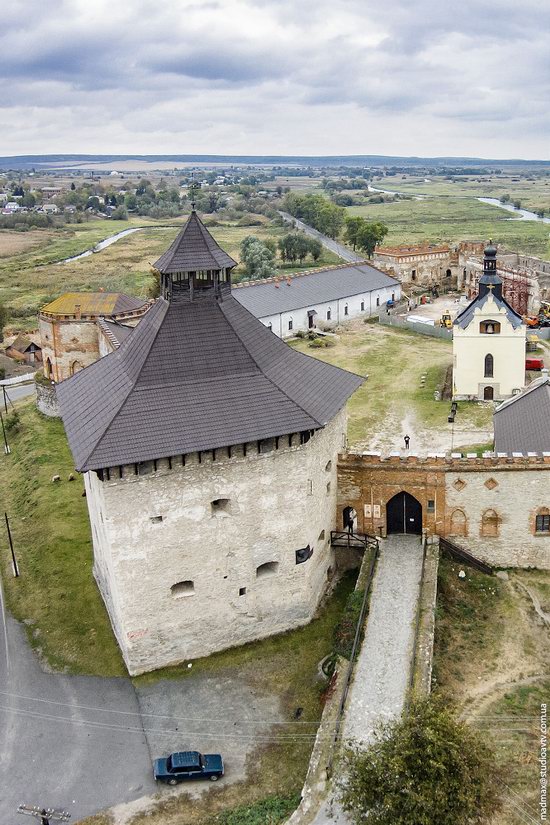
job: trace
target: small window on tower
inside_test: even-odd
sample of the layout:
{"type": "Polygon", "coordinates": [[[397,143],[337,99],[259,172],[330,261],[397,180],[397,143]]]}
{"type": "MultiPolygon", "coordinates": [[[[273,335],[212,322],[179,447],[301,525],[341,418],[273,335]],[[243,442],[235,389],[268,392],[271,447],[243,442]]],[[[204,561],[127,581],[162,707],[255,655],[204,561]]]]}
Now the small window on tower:
{"type": "Polygon", "coordinates": [[[230,515],[231,511],[231,500],[228,498],[219,498],[221,499],[216,499],[211,502],[211,511],[213,516],[220,515],[230,515]]]}
{"type": "Polygon", "coordinates": [[[151,523],[159,523],[163,521],[163,516],[161,515],[154,515],[156,516],[151,516],[150,519],[151,523]]]}
{"type": "Polygon", "coordinates": [[[263,564],[257,567],[256,572],[256,578],[262,578],[276,574],[278,570],[279,564],[278,562],[272,561],[263,564]]]}
{"type": "Polygon", "coordinates": [[[191,580],[186,580],[174,584],[171,588],[171,592],[174,598],[180,598],[190,596],[194,594],[194,582],[191,580]]]}

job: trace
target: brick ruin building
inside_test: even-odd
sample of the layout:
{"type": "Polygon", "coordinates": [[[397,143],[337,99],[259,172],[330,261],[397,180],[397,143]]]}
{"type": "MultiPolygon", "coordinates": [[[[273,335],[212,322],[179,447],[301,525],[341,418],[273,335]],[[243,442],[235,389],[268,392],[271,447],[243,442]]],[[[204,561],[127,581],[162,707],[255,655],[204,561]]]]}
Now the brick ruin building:
{"type": "MultiPolygon", "coordinates": [[[[469,299],[477,295],[479,279],[483,272],[483,251],[486,245],[485,241],[462,241],[456,244],[438,244],[404,245],[396,247],[380,247],[374,252],[374,264],[398,279],[404,286],[428,288],[434,287],[464,291],[469,299]]],[[[531,256],[499,249],[497,260],[497,271],[502,280],[504,297],[520,315],[537,313],[541,301],[550,301],[550,262],[531,256]]]]}

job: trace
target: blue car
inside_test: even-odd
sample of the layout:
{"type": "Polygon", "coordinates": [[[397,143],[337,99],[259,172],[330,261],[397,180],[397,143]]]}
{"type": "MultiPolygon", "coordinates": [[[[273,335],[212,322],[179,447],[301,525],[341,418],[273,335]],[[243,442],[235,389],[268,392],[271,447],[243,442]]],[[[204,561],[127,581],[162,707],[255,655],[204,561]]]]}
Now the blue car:
{"type": "Polygon", "coordinates": [[[224,766],[222,756],[218,754],[202,754],[196,751],[174,752],[166,758],[161,758],[154,760],[154,776],[155,780],[174,785],[186,780],[203,779],[209,779],[215,781],[224,775],[224,766]]]}

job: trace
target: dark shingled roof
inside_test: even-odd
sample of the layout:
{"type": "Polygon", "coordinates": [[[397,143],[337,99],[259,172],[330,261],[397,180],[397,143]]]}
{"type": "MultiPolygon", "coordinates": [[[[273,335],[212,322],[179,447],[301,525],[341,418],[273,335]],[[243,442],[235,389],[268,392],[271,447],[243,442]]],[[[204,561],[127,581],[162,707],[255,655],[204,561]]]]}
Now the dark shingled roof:
{"type": "Polygon", "coordinates": [[[539,453],[550,452],[550,380],[545,376],[533,382],[521,393],[504,402],[495,410],[494,417],[495,451],[507,453],[518,452],[524,453],[531,452],[539,453]]]}
{"type": "MultiPolygon", "coordinates": [[[[467,328],[473,319],[476,308],[482,308],[488,300],[490,292],[485,294],[476,296],[470,304],[461,312],[457,315],[454,321],[454,325],[458,325],[463,329],[467,328]]],[[[496,294],[492,294],[493,299],[498,308],[505,310],[506,316],[514,329],[520,327],[523,323],[521,316],[517,314],[504,298],[499,298],[496,294]]]]}
{"type": "Polygon", "coordinates": [[[252,281],[249,286],[233,286],[233,295],[238,301],[258,318],[338,300],[385,287],[395,287],[399,281],[367,263],[333,267],[277,281],[252,281]]]}
{"type": "Polygon", "coordinates": [[[238,444],[323,427],[344,405],[348,397],[363,383],[363,378],[293,350],[242,307],[230,294],[222,298],[212,295],[193,302],[159,299],[117,350],[58,385],[57,392],[64,424],[77,469],[84,471],[238,444]]]}
{"type": "Polygon", "coordinates": [[[225,251],[221,249],[199,219],[194,210],[186,223],[169,248],[154,264],[155,269],[164,274],[202,270],[216,270],[235,267],[236,263],[225,251]]]}

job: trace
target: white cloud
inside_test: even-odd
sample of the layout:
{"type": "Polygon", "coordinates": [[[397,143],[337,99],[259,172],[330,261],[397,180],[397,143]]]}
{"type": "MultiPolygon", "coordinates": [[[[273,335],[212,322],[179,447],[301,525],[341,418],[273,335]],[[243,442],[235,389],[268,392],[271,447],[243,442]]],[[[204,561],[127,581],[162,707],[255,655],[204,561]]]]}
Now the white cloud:
{"type": "Polygon", "coordinates": [[[474,155],[489,157],[547,157],[550,137],[547,104],[550,94],[550,6],[538,0],[464,0],[459,4],[430,0],[307,0],[299,4],[292,0],[129,0],[123,4],[105,0],[70,0],[50,4],[33,0],[16,0],[0,12],[1,154],[63,152],[216,153],[474,155]]]}

